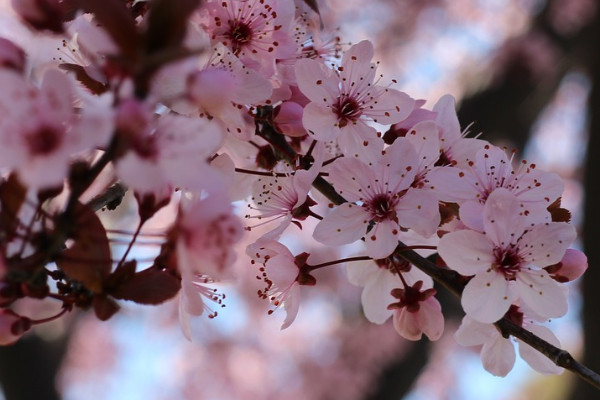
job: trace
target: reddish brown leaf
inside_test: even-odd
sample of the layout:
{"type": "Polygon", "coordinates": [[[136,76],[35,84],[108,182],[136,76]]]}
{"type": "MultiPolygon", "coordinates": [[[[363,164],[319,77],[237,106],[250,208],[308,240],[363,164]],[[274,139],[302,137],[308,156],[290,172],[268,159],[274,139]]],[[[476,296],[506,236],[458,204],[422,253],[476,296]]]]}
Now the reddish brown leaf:
{"type": "Polygon", "coordinates": [[[26,194],[26,190],[18,180],[14,173],[0,184],[0,229],[11,237],[18,224],[17,216],[26,194]]]}
{"type": "Polygon", "coordinates": [[[147,55],[166,49],[171,49],[180,47],[185,36],[187,27],[187,22],[191,14],[199,6],[199,0],[178,0],[175,5],[172,0],[154,0],[151,4],[148,19],[148,27],[145,38],[147,55]]]}
{"type": "Polygon", "coordinates": [[[111,255],[109,243],[106,232],[100,220],[93,210],[85,205],[79,204],[76,210],[76,221],[73,221],[73,225],[76,230],[73,235],[74,242],[72,246],[60,253],[57,258],[56,262],[60,269],[71,278],[76,280],[82,282],[84,286],[94,293],[102,293],[105,279],[108,277],[112,267],[111,255]]]}
{"type": "Polygon", "coordinates": [[[74,73],[77,80],[81,83],[93,93],[99,95],[107,91],[109,86],[96,80],[89,76],[87,72],[83,66],[75,64],[67,63],[59,64],[59,68],[74,73]]]}
{"type": "Polygon", "coordinates": [[[151,305],[156,305],[164,302],[170,299],[176,295],[181,287],[180,279],[169,272],[151,267],[135,274],[131,279],[123,283],[110,292],[115,298],[120,299],[133,301],[140,304],[151,305]]]}
{"type": "Polygon", "coordinates": [[[100,320],[105,321],[111,318],[120,308],[116,301],[110,298],[105,295],[95,295],[92,301],[93,308],[96,315],[100,320]]]}
{"type": "Polygon", "coordinates": [[[139,46],[141,41],[134,21],[124,2],[120,0],[86,0],[80,3],[85,12],[94,14],[98,23],[108,33],[119,48],[123,57],[131,62],[137,59],[139,46]]]}

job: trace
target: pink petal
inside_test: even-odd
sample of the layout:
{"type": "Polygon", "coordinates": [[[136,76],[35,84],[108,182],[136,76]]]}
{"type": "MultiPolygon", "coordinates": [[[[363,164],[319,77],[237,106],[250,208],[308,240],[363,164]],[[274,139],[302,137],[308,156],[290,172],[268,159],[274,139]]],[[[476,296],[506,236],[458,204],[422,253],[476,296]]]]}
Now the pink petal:
{"type": "Polygon", "coordinates": [[[284,308],[286,312],[286,317],[280,329],[283,330],[287,328],[292,324],[296,317],[299,309],[300,301],[300,289],[299,285],[295,284],[289,289],[286,297],[284,301],[284,308]]]}
{"type": "Polygon", "coordinates": [[[304,127],[314,139],[321,141],[328,141],[335,140],[341,133],[338,123],[338,118],[328,106],[324,104],[320,104],[315,102],[310,102],[304,109],[302,121],[304,127]]]}
{"type": "Polygon", "coordinates": [[[395,221],[385,220],[375,224],[373,228],[369,233],[365,235],[365,243],[367,251],[367,255],[375,259],[381,259],[387,257],[394,251],[398,244],[398,238],[399,226],[395,221]]]}
{"type": "Polygon", "coordinates": [[[413,182],[417,172],[419,162],[417,153],[411,142],[405,138],[397,138],[392,145],[385,149],[378,164],[387,169],[387,180],[389,188],[396,193],[409,188],[413,182]]]}
{"type": "Polygon", "coordinates": [[[439,254],[450,268],[456,270],[461,274],[467,276],[474,275],[485,271],[490,268],[495,259],[493,252],[494,246],[484,234],[478,232],[467,230],[462,230],[445,234],[440,240],[438,247],[439,254]]]}
{"type": "Polygon", "coordinates": [[[417,316],[420,328],[431,341],[439,340],[444,330],[444,320],[440,304],[435,297],[429,297],[428,299],[420,303],[420,308],[417,316]]]}
{"type": "Polygon", "coordinates": [[[559,317],[564,315],[568,310],[566,294],[560,284],[553,280],[545,270],[522,270],[517,276],[517,288],[520,299],[537,314],[549,318],[559,317]]]}
{"type": "Polygon", "coordinates": [[[458,202],[462,202],[471,199],[476,199],[479,193],[477,186],[475,186],[475,178],[468,172],[455,167],[440,167],[434,169],[428,173],[427,177],[430,186],[438,195],[441,201],[458,202]]]}
{"type": "Polygon", "coordinates": [[[511,371],[516,359],[516,355],[513,343],[508,339],[503,338],[499,333],[494,338],[489,340],[484,343],[481,353],[482,362],[485,369],[489,372],[496,376],[504,377],[511,371]]]}
{"type": "Polygon", "coordinates": [[[460,126],[456,112],[456,107],[455,100],[452,95],[447,94],[447,95],[442,96],[434,106],[432,110],[438,114],[435,121],[442,129],[440,137],[443,143],[451,143],[461,137],[461,131],[460,126]]]}
{"type": "Polygon", "coordinates": [[[517,298],[517,294],[510,282],[506,281],[503,274],[496,272],[490,269],[485,272],[477,274],[471,279],[463,291],[461,303],[467,315],[480,322],[487,323],[492,323],[502,318],[511,305],[517,298]]]}
{"type": "Polygon", "coordinates": [[[401,198],[397,207],[397,211],[399,222],[402,227],[406,227],[412,229],[419,234],[425,237],[432,236],[436,231],[440,222],[440,218],[438,202],[432,191],[428,190],[414,189],[409,189],[401,198]]]}
{"type": "Polygon", "coordinates": [[[536,265],[541,267],[554,264],[560,262],[567,249],[572,243],[576,236],[576,230],[572,225],[562,222],[555,222],[553,223],[536,225],[528,230],[519,241],[519,255],[525,260],[536,265]]]}
{"type": "Polygon", "coordinates": [[[475,230],[479,232],[484,232],[485,230],[483,222],[484,205],[477,200],[473,200],[471,201],[467,201],[460,204],[459,212],[459,216],[462,223],[467,227],[471,229],[475,230]]]}
{"type": "Polygon", "coordinates": [[[371,279],[367,283],[364,288],[361,295],[361,300],[365,316],[371,323],[382,324],[393,314],[393,310],[388,310],[387,306],[397,301],[391,294],[392,289],[399,287],[401,282],[398,276],[391,274],[387,269],[378,268],[377,272],[371,275],[371,279]]]}
{"type": "Polygon", "coordinates": [[[486,323],[482,323],[475,320],[467,315],[465,315],[459,327],[454,336],[457,342],[462,346],[474,346],[483,344],[492,338],[500,335],[494,325],[486,323]]]}
{"type": "Polygon", "coordinates": [[[326,245],[337,246],[352,243],[361,238],[366,233],[366,229],[370,218],[369,214],[362,207],[349,203],[344,203],[323,219],[315,228],[313,235],[314,239],[326,245]]]}
{"type": "Polygon", "coordinates": [[[363,114],[371,118],[376,122],[380,124],[387,125],[399,122],[408,117],[415,107],[415,100],[403,92],[389,88],[382,88],[376,87],[375,90],[380,89],[382,93],[373,95],[374,99],[365,103],[366,108],[363,114]]]}
{"type": "Polygon", "coordinates": [[[366,162],[374,162],[380,157],[384,142],[377,136],[377,131],[372,127],[359,120],[354,123],[350,123],[340,130],[341,134],[338,138],[338,144],[346,155],[360,159],[366,162]]]}
{"type": "MultiPolygon", "coordinates": [[[[563,372],[563,368],[559,367],[555,364],[547,357],[524,342],[518,339],[516,339],[519,344],[519,355],[534,369],[543,374],[560,374],[563,372]]],[[[560,342],[553,332],[545,326],[531,325],[525,328],[530,331],[538,337],[559,348],[561,347],[560,342]]]]}
{"type": "Polygon", "coordinates": [[[330,179],[337,192],[348,201],[360,201],[364,199],[366,189],[375,181],[376,177],[373,169],[357,158],[344,157],[335,161],[330,172],[330,179]],[[352,170],[352,175],[347,172],[352,170]]]}
{"type": "Polygon", "coordinates": [[[424,121],[417,124],[407,133],[406,137],[413,145],[418,155],[419,171],[423,171],[427,167],[432,166],[439,159],[440,153],[439,128],[433,121],[424,121]]]}
{"type": "Polygon", "coordinates": [[[423,333],[418,323],[416,313],[409,312],[405,307],[399,310],[395,310],[393,316],[393,320],[394,326],[397,332],[403,337],[408,340],[416,341],[421,339],[423,333]]]}
{"type": "Polygon", "coordinates": [[[295,70],[298,87],[303,94],[313,102],[323,106],[332,104],[337,98],[339,94],[339,80],[335,75],[334,71],[327,67],[323,64],[315,60],[309,59],[301,59],[296,62],[295,70]]]}
{"type": "Polygon", "coordinates": [[[506,189],[502,188],[498,188],[492,192],[485,203],[483,215],[483,224],[485,233],[495,244],[503,247],[511,243],[516,243],[516,241],[521,235],[525,227],[525,223],[523,218],[519,213],[519,202],[515,195],[506,189]]]}

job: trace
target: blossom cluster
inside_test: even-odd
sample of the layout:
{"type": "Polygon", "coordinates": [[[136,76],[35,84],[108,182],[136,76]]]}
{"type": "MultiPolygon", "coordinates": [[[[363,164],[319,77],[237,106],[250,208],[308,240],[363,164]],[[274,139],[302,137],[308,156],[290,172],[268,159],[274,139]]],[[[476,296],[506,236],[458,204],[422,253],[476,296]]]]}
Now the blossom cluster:
{"type": "MultiPolygon", "coordinates": [[[[380,325],[391,317],[396,331],[408,340],[439,339],[444,332],[444,320],[433,278],[404,256],[410,251],[437,256],[439,270],[454,270],[464,284],[461,300],[466,316],[455,337],[463,345],[482,345],[483,366],[494,375],[507,375],[516,357],[511,341],[493,325],[504,317],[557,346],[559,340],[541,323],[567,313],[567,282],[579,277],[588,265],[584,254],[571,248],[577,234],[560,202],[564,186],[559,176],[515,160],[515,155],[461,130],[453,96],[445,95],[428,110],[424,102],[401,91],[396,81],[379,75],[372,44],[366,40],[349,46],[333,33],[319,28],[319,15],[308,6],[288,0],[183,0],[174,7],[168,0],[108,2],[81,0],[67,10],[59,0],[42,3],[13,0],[14,16],[29,34],[0,39],[0,167],[4,176],[0,188],[1,300],[0,344],[13,343],[32,326],[60,316],[75,308],[92,308],[99,319],[106,320],[119,311],[118,299],[156,305],[179,295],[180,319],[185,336],[192,338],[190,318],[204,314],[215,318],[226,297],[213,284],[244,279],[238,265],[251,268],[259,283],[258,296],[270,304],[269,313],[281,307],[287,313],[281,329],[290,327],[299,311],[304,287],[318,284],[318,269],[345,263],[349,282],[363,287],[362,302],[366,319],[380,325]],[[95,207],[117,208],[124,186],[135,195],[140,220],[123,255],[115,259],[111,252],[112,230],[98,219],[95,207]],[[175,217],[159,236],[160,251],[149,267],[141,269],[133,251],[145,223],[167,205],[175,206],[175,217]],[[294,253],[284,244],[302,232],[326,248],[351,244],[356,254],[314,265],[308,252],[294,253]],[[17,314],[9,307],[24,297],[49,298],[63,302],[57,316],[38,321],[17,314]],[[47,57],[31,57],[34,43],[44,37],[57,51],[47,57]],[[247,202],[245,218],[239,217],[233,202],[247,202]]],[[[520,355],[541,373],[557,373],[561,370],[527,344],[520,342],[520,355]]]]}

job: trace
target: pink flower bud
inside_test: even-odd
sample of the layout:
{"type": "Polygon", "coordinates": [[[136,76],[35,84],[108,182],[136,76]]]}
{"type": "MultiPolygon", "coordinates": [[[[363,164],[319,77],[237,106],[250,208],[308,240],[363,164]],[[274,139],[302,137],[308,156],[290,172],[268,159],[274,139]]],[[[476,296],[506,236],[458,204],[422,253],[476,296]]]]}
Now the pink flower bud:
{"type": "Polygon", "coordinates": [[[0,66],[13,69],[20,73],[23,72],[25,65],[25,54],[23,50],[12,42],[4,38],[0,38],[0,66]]]}
{"type": "Polygon", "coordinates": [[[16,13],[24,20],[37,30],[49,30],[53,32],[60,33],[64,31],[62,22],[63,16],[61,5],[58,0],[12,0],[12,6],[16,13]]]}
{"type": "Polygon", "coordinates": [[[562,259],[559,263],[549,266],[545,268],[554,280],[561,282],[567,282],[572,281],[578,278],[586,271],[588,264],[586,255],[581,251],[573,249],[567,249],[562,259]]]}
{"type": "Polygon", "coordinates": [[[277,114],[274,119],[275,124],[281,133],[291,137],[300,137],[306,135],[307,133],[302,124],[303,109],[298,103],[287,101],[281,104],[278,108],[277,114]]]}
{"type": "Polygon", "coordinates": [[[31,322],[28,318],[20,316],[14,312],[8,309],[2,309],[0,312],[0,345],[9,345],[14,343],[24,335],[31,327],[31,322]]]}

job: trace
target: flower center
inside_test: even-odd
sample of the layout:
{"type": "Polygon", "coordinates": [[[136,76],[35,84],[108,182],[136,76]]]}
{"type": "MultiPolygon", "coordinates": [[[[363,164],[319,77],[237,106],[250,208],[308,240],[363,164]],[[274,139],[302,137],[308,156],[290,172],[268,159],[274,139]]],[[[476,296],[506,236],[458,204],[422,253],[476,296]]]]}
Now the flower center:
{"type": "Polygon", "coordinates": [[[391,254],[391,255],[385,258],[375,260],[376,265],[380,268],[386,269],[390,271],[391,273],[396,274],[403,272],[409,272],[411,269],[411,264],[407,261],[405,259],[401,258],[394,253],[391,254]]]}
{"type": "Polygon", "coordinates": [[[249,42],[250,42],[254,34],[252,28],[247,24],[243,22],[237,21],[231,25],[231,28],[227,35],[231,39],[232,43],[231,47],[234,54],[238,55],[242,48],[249,42]]]}
{"type": "Polygon", "coordinates": [[[357,101],[353,98],[343,94],[338,98],[337,104],[334,105],[334,111],[338,118],[338,123],[340,128],[344,127],[350,122],[355,122],[360,117],[362,113],[362,109],[357,101]]]}
{"type": "Polygon", "coordinates": [[[521,269],[522,258],[517,254],[516,249],[511,248],[507,249],[496,248],[494,251],[496,261],[492,267],[497,271],[503,273],[506,279],[511,280],[515,280],[516,275],[521,269]]]}
{"type": "Polygon", "coordinates": [[[383,194],[379,194],[372,198],[369,202],[365,204],[375,222],[380,222],[386,220],[393,220],[397,219],[395,208],[397,202],[397,198],[387,195],[383,194]]]}
{"type": "Polygon", "coordinates": [[[47,155],[53,152],[60,145],[61,139],[59,134],[56,130],[49,127],[42,127],[33,133],[26,136],[26,141],[32,155],[47,155]]]}

